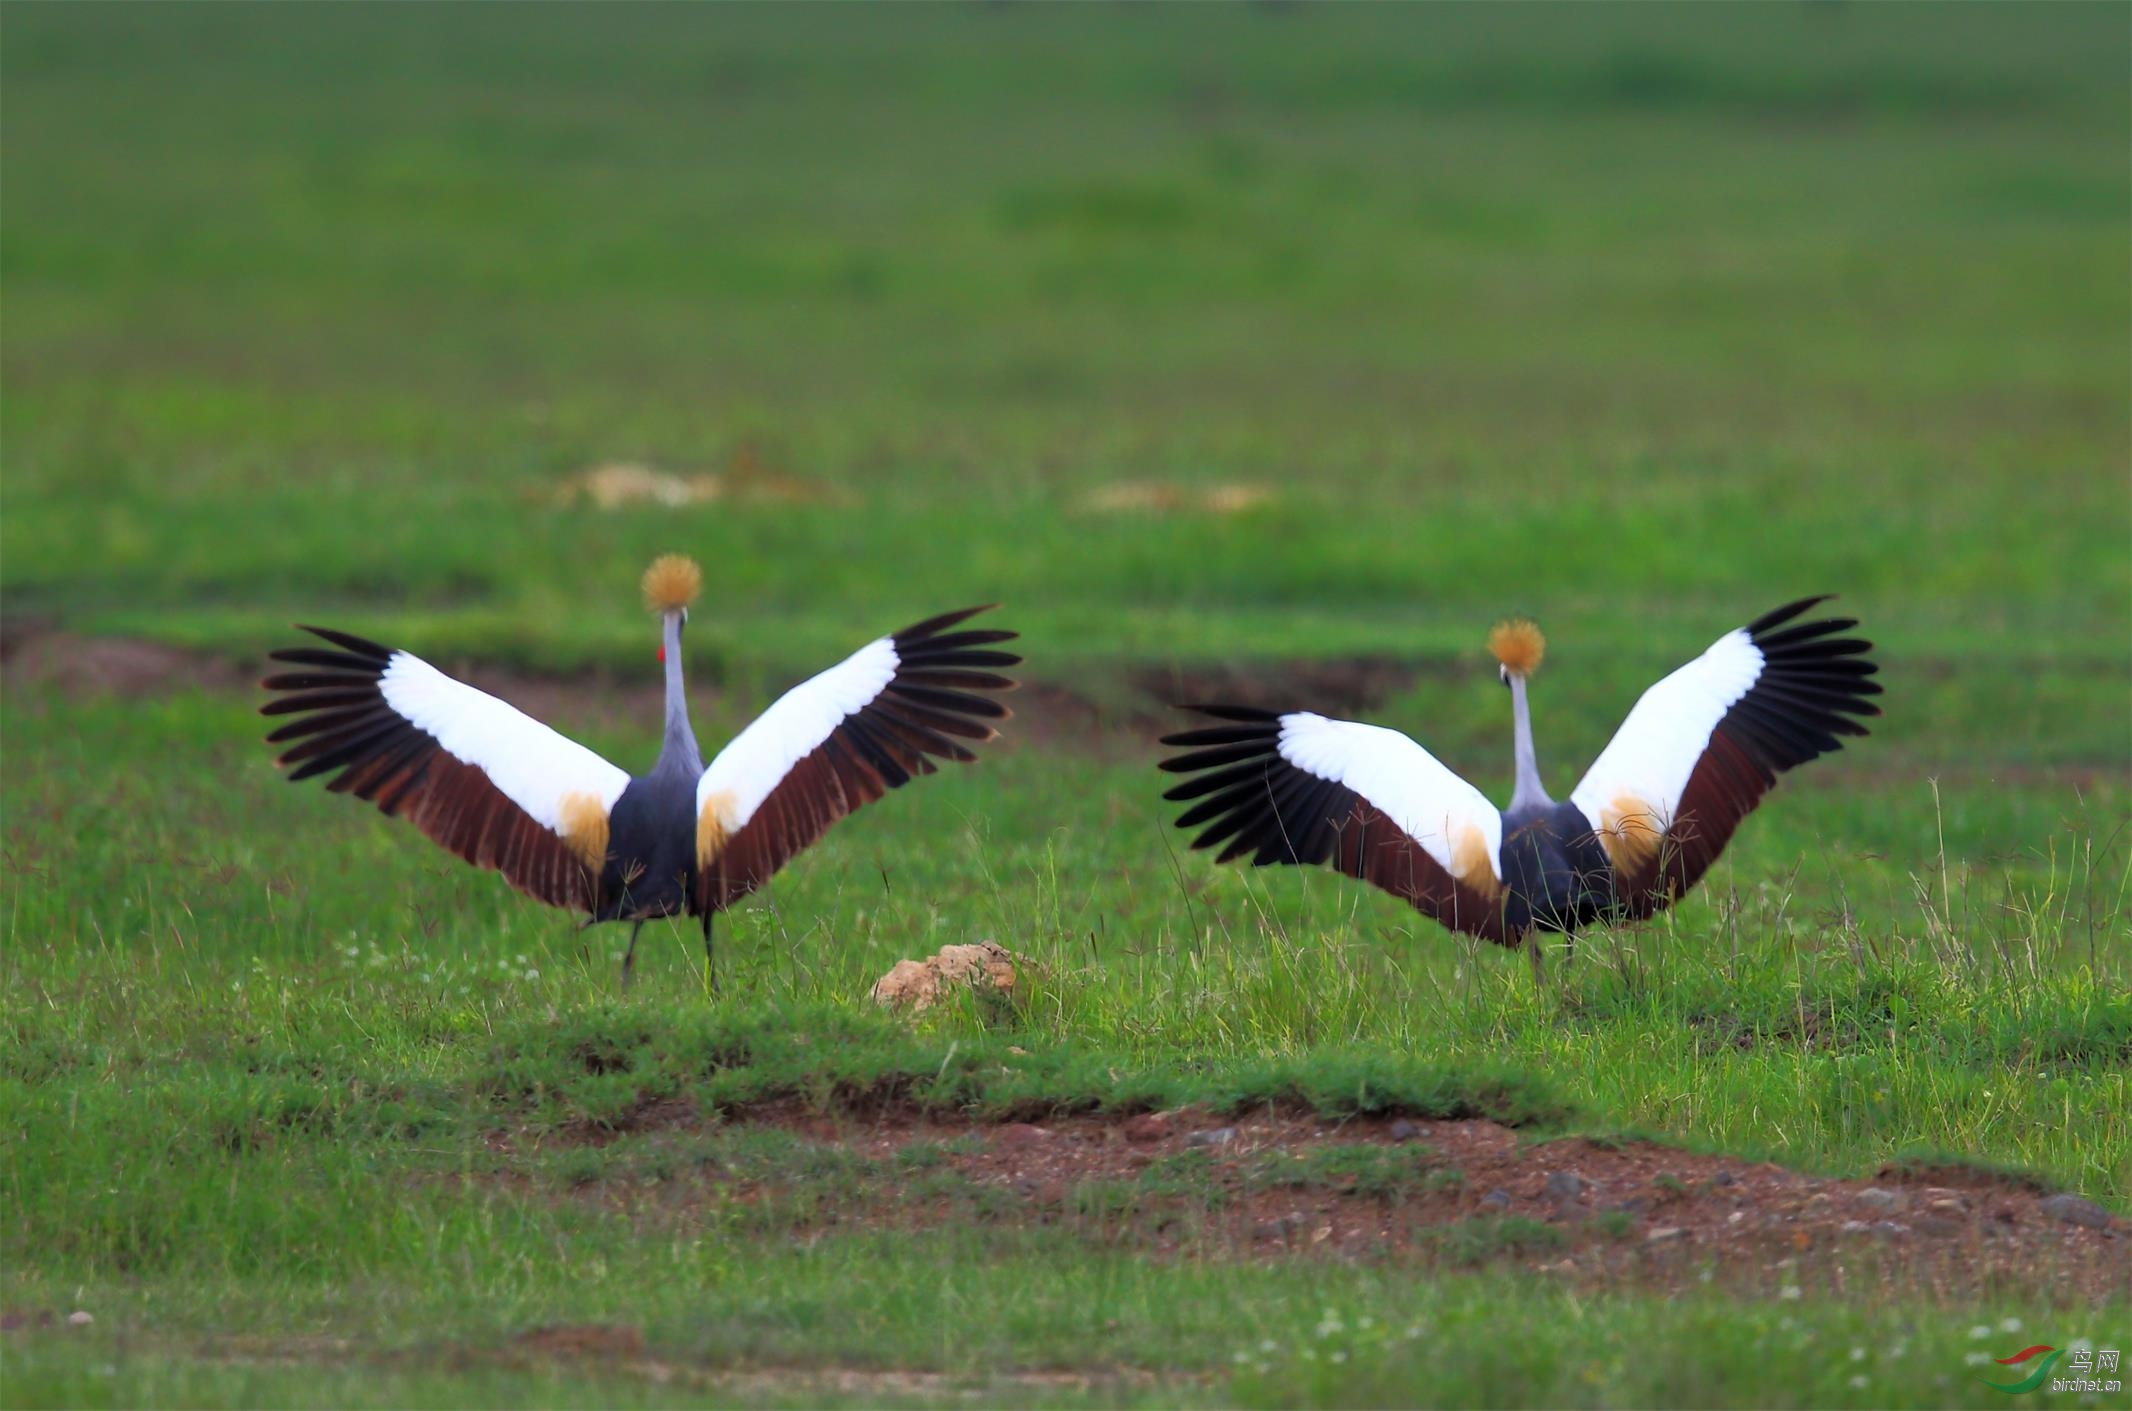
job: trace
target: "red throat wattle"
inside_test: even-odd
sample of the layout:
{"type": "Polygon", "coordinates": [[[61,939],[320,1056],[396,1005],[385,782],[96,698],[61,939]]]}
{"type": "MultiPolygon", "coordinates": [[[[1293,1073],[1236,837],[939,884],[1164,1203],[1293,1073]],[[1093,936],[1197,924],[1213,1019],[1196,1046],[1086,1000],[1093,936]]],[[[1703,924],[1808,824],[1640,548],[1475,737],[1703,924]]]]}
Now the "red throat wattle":
{"type": "Polygon", "coordinates": [[[662,643],[658,649],[657,656],[658,661],[663,663],[666,657],[665,649],[662,643]]]}

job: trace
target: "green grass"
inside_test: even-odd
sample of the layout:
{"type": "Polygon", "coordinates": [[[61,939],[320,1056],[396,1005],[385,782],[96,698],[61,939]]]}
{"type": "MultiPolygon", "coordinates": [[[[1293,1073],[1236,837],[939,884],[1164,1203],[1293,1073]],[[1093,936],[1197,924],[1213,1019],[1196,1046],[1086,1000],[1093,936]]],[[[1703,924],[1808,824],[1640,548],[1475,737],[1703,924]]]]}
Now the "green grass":
{"type": "Polygon", "coordinates": [[[1246,1178],[1255,1184],[1302,1189],[1324,1189],[1353,1192],[1390,1201],[1444,1184],[1439,1178],[1451,1174],[1434,1168],[1427,1148],[1411,1145],[1388,1148],[1373,1145],[1336,1143],[1298,1153],[1280,1153],[1255,1165],[1246,1178]]]}
{"type": "MultiPolygon", "coordinates": [[[[882,1189],[982,1207],[938,1144],[878,1162],[749,1125],[761,1110],[1024,1119],[1168,1108],[1499,1116],[1526,1131],[1641,1135],[1842,1176],[1959,1163],[2132,1208],[2132,557],[2127,29],[2108,6],[1806,7],[1696,10],[1416,8],[259,10],[15,7],[4,13],[0,582],[12,656],[0,737],[0,1223],[4,1309],[95,1313],[91,1328],[4,1334],[7,1404],[932,1404],[961,1397],[1063,1404],[1986,1404],[1966,1355],[2125,1333],[2132,1314],[2025,1285],[1953,1292],[1862,1282],[1577,1293],[1540,1273],[1552,1227],[1467,1221],[1422,1262],[1150,1254],[1125,1229],[1134,1202],[1215,1200],[1211,1163],[1187,1158],[1081,1194],[1108,1241],[1004,1218],[922,1236],[845,1219],[882,1189]],[[16,670],[18,632],[133,635],[252,663],[298,619],[380,635],[451,662],[593,676],[543,695],[554,723],[630,767],[654,748],[651,644],[633,578],[665,548],[697,554],[712,585],[688,638],[702,734],[722,740],[783,686],[881,630],[961,602],[1001,600],[1038,680],[1094,706],[1098,726],[1038,697],[999,749],[853,817],[721,926],[722,992],[708,1000],[689,928],[650,928],[625,998],[613,929],[582,933],[354,806],[277,783],[245,696],[172,684],[111,699],[16,670]],[[1218,871],[1171,836],[1151,764],[1164,701],[1221,668],[1272,678],[1358,657],[1389,664],[1375,709],[1498,796],[1508,780],[1507,712],[1477,643],[1495,616],[1532,611],[1552,637],[1535,704],[1547,778],[1563,792],[1644,685],[1755,611],[1832,588],[1880,645],[1889,712],[1872,735],[1772,794],[1695,897],[1649,926],[1585,937],[1537,991],[1524,964],[1329,875],[1218,871]],[[1029,958],[1012,1005],[952,1004],[912,1025],[873,1013],[866,992],[894,960],[984,936],[1029,958]],[[556,497],[578,471],[618,459],[742,480],[751,464],[812,488],[610,513],[556,497]],[[556,1322],[640,1328],[642,1358],[543,1361],[515,1339],[556,1322]],[[790,1184],[782,1203],[664,1206],[659,1192],[706,1175],[790,1184]],[[1104,509],[1118,484],[1175,488],[1183,508],[1104,509]],[[1232,514],[1190,497],[1241,485],[1267,497],[1232,514]]],[[[1418,1151],[1329,1148],[1264,1177],[1405,1196],[1442,1177],[1418,1151]]]]}
{"type": "MultiPolygon", "coordinates": [[[[1455,1405],[1753,1404],[1937,1407],[2002,1405],[1964,1360],[1982,1349],[2001,1355],[2033,1337],[2110,1339],[2110,1310],[2083,1310],[2001,1331],[1996,1316],[1865,1308],[1818,1298],[1750,1304],[1709,1297],[1663,1300],[1632,1294],[1597,1301],[1531,1281],[1482,1276],[1419,1283],[1392,1270],[1261,1265],[1164,1267],[1042,1238],[979,1254],[953,1238],[933,1247],[848,1235],[752,1260],[733,1260],[704,1243],[678,1242],[587,1268],[567,1303],[486,1257],[473,1260],[485,1300],[530,1325],[602,1309],[646,1318],[647,1363],[668,1370],[703,1365],[790,1368],[785,1383],[759,1378],[757,1396],[772,1405],[953,1400],[953,1387],[1013,1387],[1013,1398],[1070,1404],[1404,1405],[1417,1397],[1455,1405]],[[806,1368],[855,1367],[861,1379],[890,1365],[944,1374],[948,1394],[899,1396],[887,1376],[840,1395],[817,1387],[806,1368]],[[1002,1366],[1085,1368],[1092,1387],[990,1381],[1002,1366]],[[1510,1316],[1549,1329],[1522,1349],[1504,1331],[1510,1316]],[[1148,1384],[1126,1370],[1152,1364],[1196,1369],[1148,1384]],[[1650,1349],[1693,1346],[1694,1358],[1652,1357],[1650,1349]]],[[[437,1401],[440,1385],[470,1404],[700,1404],[703,1384],[563,1364],[515,1371],[505,1328],[471,1329],[464,1349],[412,1329],[465,1328],[464,1311],[434,1294],[392,1298],[318,1285],[278,1284],[222,1305],[211,1322],[188,1304],[207,1289],[182,1289],[131,1306],[166,1329],[167,1343],[144,1349],[93,1331],[61,1351],[43,1342],[10,1359],[11,1399],[73,1405],[232,1401],[309,1406],[437,1401]],[[225,1326],[269,1324],[301,1318],[381,1340],[386,1353],[311,1352],[301,1373],[279,1361],[303,1344],[227,1335],[225,1326]]]]}

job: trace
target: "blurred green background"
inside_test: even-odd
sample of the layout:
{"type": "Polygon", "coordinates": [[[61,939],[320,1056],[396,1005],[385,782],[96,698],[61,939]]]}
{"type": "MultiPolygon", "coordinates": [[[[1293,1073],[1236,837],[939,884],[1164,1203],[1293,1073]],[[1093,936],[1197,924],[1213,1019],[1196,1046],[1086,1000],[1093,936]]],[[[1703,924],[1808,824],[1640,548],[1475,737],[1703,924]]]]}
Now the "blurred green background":
{"type": "Polygon", "coordinates": [[[2121,761],[2128,602],[2126,16],[2113,6],[1829,5],[1739,7],[835,7],[15,8],[6,19],[5,588],[9,613],[243,649],[294,612],[557,664],[643,655],[632,578],[653,550],[685,547],[710,566],[715,603],[693,638],[737,661],[796,665],[944,602],[1005,598],[1047,656],[1472,652],[1485,621],[1511,608],[1540,613],[1563,651],[1635,652],[1640,674],[1790,594],[1841,589],[1898,652],[1987,654],[1992,673],[2108,672],[2112,721],[2080,726],[2081,754],[2121,761]],[[573,477],[614,462],[723,482],[714,502],[602,511],[568,499],[573,477]]]}

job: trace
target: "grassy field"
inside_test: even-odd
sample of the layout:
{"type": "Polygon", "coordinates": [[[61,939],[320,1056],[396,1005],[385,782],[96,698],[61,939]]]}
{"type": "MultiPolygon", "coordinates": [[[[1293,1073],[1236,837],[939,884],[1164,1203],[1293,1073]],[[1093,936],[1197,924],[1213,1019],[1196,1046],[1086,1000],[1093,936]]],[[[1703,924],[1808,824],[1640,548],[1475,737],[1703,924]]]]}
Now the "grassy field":
{"type": "MultiPolygon", "coordinates": [[[[1572,1135],[1787,1167],[1839,1194],[1891,1164],[1965,1163],[2132,1212],[2132,273],[2132,33],[2111,6],[1734,8],[7,8],[1,18],[0,561],[6,652],[0,1043],[0,1396],[8,1405],[805,1403],[2002,1405],[1969,1361],[2036,1342],[2132,1343],[2132,1279],[2029,1229],[2025,1262],[1938,1276],[1817,1244],[1605,1272],[1604,1236],[1479,1215],[1439,1163],[1383,1198],[1460,1217],[1410,1242],[1276,1253],[1225,1231],[1257,1168],[1172,1161],[1039,1195],[970,1175],[1008,1122],[1112,1124],[1152,1110],[1349,1125],[1492,1118],[1530,1147],[1572,1135]],[[626,768],[656,750],[655,662],[634,575],[667,548],[700,557],[711,582],[689,632],[699,734],[719,741],[785,685],[888,627],[976,600],[1025,633],[1027,708],[997,749],[852,818],[725,922],[715,1001],[689,928],[648,928],[632,993],[617,991],[618,929],[584,932],[360,808],[278,782],[241,676],[299,620],[330,623],[481,671],[626,768]],[[1693,899],[1648,926],[1588,937],[1549,979],[1332,875],[1216,870],[1167,829],[1153,742],[1179,692],[1236,683],[1400,725],[1498,799],[1509,793],[1508,711],[1479,641],[1494,617],[1530,611],[1551,634],[1535,697],[1543,770],[1563,793],[1646,683],[1767,606],[1833,590],[1879,644],[1889,712],[1874,734],[1776,791],[1693,899]],[[988,936],[1029,958],[1013,1003],[960,1000],[912,1024],[874,1012],[868,988],[897,959],[988,936]],[[691,504],[599,503],[613,465],[644,465],[691,504]]],[[[1386,1171],[1373,1156],[1337,1181],[1350,1204],[1386,1171]]]]}

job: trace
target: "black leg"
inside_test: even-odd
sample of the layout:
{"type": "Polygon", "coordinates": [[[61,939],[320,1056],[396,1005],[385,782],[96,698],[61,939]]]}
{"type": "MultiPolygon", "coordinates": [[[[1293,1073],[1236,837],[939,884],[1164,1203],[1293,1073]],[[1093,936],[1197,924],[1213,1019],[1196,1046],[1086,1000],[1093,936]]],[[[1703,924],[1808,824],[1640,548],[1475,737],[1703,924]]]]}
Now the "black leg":
{"type": "Polygon", "coordinates": [[[1530,957],[1536,988],[1544,988],[1545,982],[1544,965],[1541,944],[1541,932],[1537,928],[1526,935],[1525,945],[1530,957]]]}
{"type": "Polygon", "coordinates": [[[717,991],[713,937],[713,929],[715,912],[706,910],[703,915],[702,920],[706,962],[706,983],[709,993],[715,995],[717,991]]]}
{"type": "Polygon", "coordinates": [[[633,923],[628,944],[622,964],[621,979],[622,987],[625,991],[630,988],[632,981],[633,958],[638,936],[645,921],[639,919],[633,923]]]}

